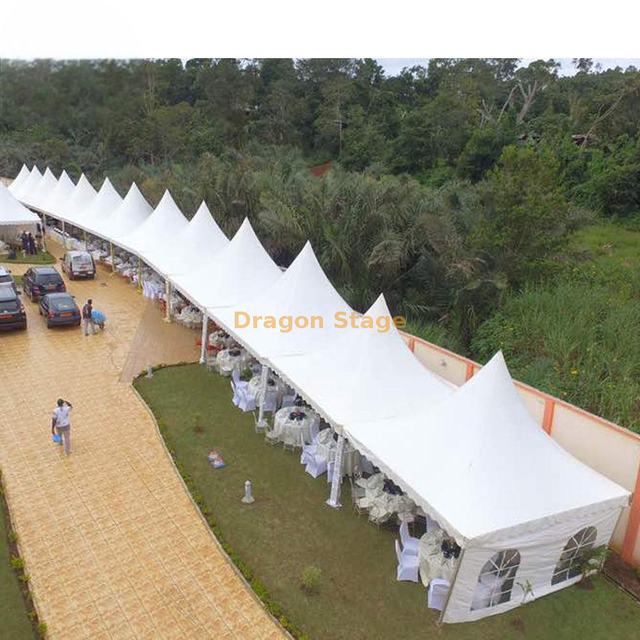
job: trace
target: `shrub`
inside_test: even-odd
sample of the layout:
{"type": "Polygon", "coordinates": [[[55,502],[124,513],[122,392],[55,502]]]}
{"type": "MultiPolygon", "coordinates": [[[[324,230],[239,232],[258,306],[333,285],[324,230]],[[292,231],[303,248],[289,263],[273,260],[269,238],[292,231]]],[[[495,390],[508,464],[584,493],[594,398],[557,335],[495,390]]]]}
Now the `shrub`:
{"type": "Polygon", "coordinates": [[[309,595],[314,595],[319,592],[320,584],[322,577],[322,573],[320,569],[314,566],[308,566],[303,570],[301,578],[303,591],[309,595]]]}

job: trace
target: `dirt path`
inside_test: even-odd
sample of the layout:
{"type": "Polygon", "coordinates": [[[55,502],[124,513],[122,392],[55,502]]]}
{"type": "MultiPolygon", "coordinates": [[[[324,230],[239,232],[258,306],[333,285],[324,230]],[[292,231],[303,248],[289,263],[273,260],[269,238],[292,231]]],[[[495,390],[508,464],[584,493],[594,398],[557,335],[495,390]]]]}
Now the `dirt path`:
{"type": "MultiPolygon", "coordinates": [[[[149,314],[158,313],[130,284],[101,270],[96,281],[67,283],[81,305],[88,296],[108,317],[106,332],[85,338],[77,328],[47,330],[35,304],[26,299],[29,331],[0,334],[0,465],[4,474],[11,511],[39,609],[53,639],[150,638],[276,638],[284,635],[231,567],[197,513],[163,447],[152,420],[128,384],[118,381],[127,361],[140,370],[139,362],[156,358],[196,359],[195,333],[159,320],[148,321],[149,314]],[[58,396],[72,401],[72,455],[67,459],[51,441],[50,415],[58,396]],[[158,349],[153,336],[173,342],[172,350],[158,349]],[[137,333],[136,348],[130,356],[130,347],[137,333]]],[[[60,248],[51,244],[54,253],[60,256],[60,248]]]]}

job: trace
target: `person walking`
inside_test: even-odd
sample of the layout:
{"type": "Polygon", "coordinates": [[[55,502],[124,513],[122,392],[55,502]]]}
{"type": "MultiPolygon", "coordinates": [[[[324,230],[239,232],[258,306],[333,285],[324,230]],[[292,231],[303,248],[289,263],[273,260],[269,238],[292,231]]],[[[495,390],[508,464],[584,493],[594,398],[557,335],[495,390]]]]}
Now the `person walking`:
{"type": "Polygon", "coordinates": [[[54,410],[52,416],[52,432],[53,434],[57,433],[61,438],[60,443],[62,445],[64,441],[64,450],[67,457],[71,452],[70,427],[70,419],[69,414],[71,409],[73,408],[70,402],[62,399],[57,399],[57,406],[54,410]]]}
{"type": "Polygon", "coordinates": [[[92,299],[88,299],[82,310],[83,325],[84,331],[84,335],[87,336],[89,335],[89,327],[91,327],[92,332],[94,335],[97,333],[93,317],[92,299]]]}
{"type": "Polygon", "coordinates": [[[23,255],[26,255],[28,251],[28,238],[27,234],[25,230],[24,229],[21,235],[21,239],[22,245],[23,255]]]}
{"type": "Polygon", "coordinates": [[[32,255],[36,255],[37,251],[34,237],[30,231],[28,234],[28,245],[29,253],[32,255]]]}

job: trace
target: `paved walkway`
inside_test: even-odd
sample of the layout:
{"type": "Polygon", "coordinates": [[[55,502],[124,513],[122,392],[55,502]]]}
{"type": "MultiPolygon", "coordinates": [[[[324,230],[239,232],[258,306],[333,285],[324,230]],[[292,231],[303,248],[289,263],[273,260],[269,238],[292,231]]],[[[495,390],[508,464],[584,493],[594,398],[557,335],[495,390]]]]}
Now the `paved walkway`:
{"type": "MultiPolygon", "coordinates": [[[[95,336],[84,337],[77,328],[47,330],[35,304],[26,299],[29,331],[0,334],[0,460],[14,522],[41,615],[53,640],[137,638],[204,638],[247,639],[280,638],[284,635],[229,564],[191,503],[148,414],[127,383],[118,382],[132,343],[148,304],[130,284],[101,270],[97,281],[71,282],[68,287],[81,305],[88,296],[108,317],[107,330],[95,336]],[[72,401],[72,455],[67,459],[51,441],[50,416],[58,396],[72,401]]],[[[191,340],[182,342],[192,351],[197,332],[190,332],[191,340]]],[[[171,324],[175,336],[187,330],[171,324]]],[[[50,250],[60,255],[60,248],[50,243],[50,250]]],[[[185,360],[183,352],[171,356],[185,360]]]]}

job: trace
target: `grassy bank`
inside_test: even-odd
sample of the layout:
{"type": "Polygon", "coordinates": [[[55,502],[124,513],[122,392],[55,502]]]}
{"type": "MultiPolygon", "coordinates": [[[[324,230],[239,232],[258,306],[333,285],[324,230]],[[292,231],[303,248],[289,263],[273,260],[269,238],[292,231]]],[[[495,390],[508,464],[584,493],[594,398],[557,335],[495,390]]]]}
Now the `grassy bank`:
{"type": "Polygon", "coordinates": [[[54,256],[48,252],[41,252],[35,255],[28,254],[23,257],[20,251],[15,259],[8,259],[7,254],[3,255],[0,255],[0,262],[6,263],[42,265],[55,264],[56,260],[54,256]]]}
{"type": "Polygon", "coordinates": [[[188,475],[206,512],[212,514],[226,544],[267,591],[269,600],[279,604],[287,618],[312,639],[361,640],[392,638],[400,635],[407,640],[441,637],[457,640],[519,638],[553,638],[572,640],[583,637],[628,640],[640,629],[640,606],[604,578],[597,578],[594,591],[570,588],[509,613],[472,624],[436,627],[437,613],[426,608],[426,591],[417,584],[396,581],[396,562],[392,543],[397,534],[393,529],[377,528],[352,512],[347,489],[343,498],[344,508],[335,511],[325,505],[329,490],[325,476],[315,480],[304,473],[297,454],[266,446],[263,437],[254,433],[252,416],[241,413],[231,403],[229,381],[195,364],[158,370],[152,379],[139,378],[134,384],[155,413],[182,472],[188,475]],[[310,564],[323,571],[319,595],[306,596],[301,589],[301,573],[310,564]],[[212,448],[217,449],[229,466],[215,471],[205,457],[212,448]],[[253,483],[256,502],[249,507],[240,502],[246,479],[253,483]]]}

